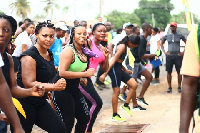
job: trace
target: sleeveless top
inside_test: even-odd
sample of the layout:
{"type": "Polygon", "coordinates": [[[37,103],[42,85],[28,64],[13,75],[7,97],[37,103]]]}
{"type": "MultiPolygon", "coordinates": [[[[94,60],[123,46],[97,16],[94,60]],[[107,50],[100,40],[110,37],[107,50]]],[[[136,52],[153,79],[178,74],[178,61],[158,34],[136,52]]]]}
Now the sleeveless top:
{"type": "Polygon", "coordinates": [[[2,69],[3,74],[8,85],[9,87],[10,85],[10,63],[6,52],[4,52],[3,55],[4,66],[1,67],[2,69]]]}
{"type": "Polygon", "coordinates": [[[95,44],[93,40],[91,40],[92,42],[92,52],[93,52],[98,55],[98,58],[93,57],[89,59],[89,64],[88,68],[94,68],[96,72],[97,66],[98,68],[99,63],[103,62],[105,59],[105,57],[102,50],[102,46],[100,45],[101,50],[98,49],[95,44]]]}
{"type": "MultiPolygon", "coordinates": [[[[67,45],[66,47],[70,47],[73,51],[74,55],[74,60],[70,65],[67,71],[77,72],[81,72],[85,70],[87,68],[87,64],[89,63],[86,62],[82,62],[78,56],[77,56],[75,51],[74,48],[73,49],[71,45],[67,45]]],[[[80,82],[80,78],[70,79],[66,79],[65,77],[65,79],[67,83],[65,90],[62,91],[68,91],[74,94],[80,91],[78,88],[78,86],[80,82]]],[[[56,82],[60,77],[59,76],[59,74],[58,72],[55,78],[56,82]]],[[[59,68],[58,70],[60,70],[59,68]]]]}
{"type": "MultiPolygon", "coordinates": [[[[26,56],[27,55],[32,57],[36,62],[36,81],[43,83],[50,83],[55,76],[56,72],[54,64],[54,60],[52,52],[48,49],[48,50],[50,57],[50,61],[48,61],[41,56],[39,52],[35,46],[32,46],[31,48],[22,53],[22,56],[21,54],[20,59],[24,56],[26,56]]],[[[47,97],[47,93],[45,93],[43,97],[32,97],[32,96],[24,98],[18,98],[18,100],[23,100],[29,103],[34,104],[41,104],[45,102],[47,97]]],[[[19,86],[24,88],[24,85],[22,81],[21,68],[21,63],[20,61],[19,70],[19,71],[17,75],[17,82],[19,86]]]]}
{"type": "MultiPolygon", "coordinates": [[[[120,55],[121,56],[117,59],[124,60],[127,54],[127,46],[125,46],[125,51],[120,55]]],[[[117,52],[117,48],[116,50],[115,54],[117,52]]],[[[125,45],[125,44],[124,43],[124,45],[125,45]]]]}
{"type": "MultiPolygon", "coordinates": [[[[71,45],[70,45],[65,46],[71,48],[74,54],[74,60],[70,65],[67,71],[77,72],[81,72],[85,70],[87,67],[87,62],[85,62],[81,61],[81,60],[77,55],[74,49],[74,47],[73,49],[71,45]]],[[[60,70],[60,63],[59,66],[58,70],[60,70]]]]}

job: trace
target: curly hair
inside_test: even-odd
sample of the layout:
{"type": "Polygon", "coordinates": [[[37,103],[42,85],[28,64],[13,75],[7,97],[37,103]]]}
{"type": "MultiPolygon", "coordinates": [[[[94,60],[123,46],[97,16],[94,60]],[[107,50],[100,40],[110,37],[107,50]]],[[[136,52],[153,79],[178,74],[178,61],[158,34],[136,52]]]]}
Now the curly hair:
{"type": "Polygon", "coordinates": [[[47,22],[43,21],[45,22],[38,22],[38,23],[35,29],[35,33],[36,35],[39,34],[40,29],[43,27],[47,27],[51,28],[55,30],[54,24],[51,23],[51,20],[47,20],[47,22]]]}
{"type": "Polygon", "coordinates": [[[12,35],[14,35],[17,28],[17,21],[11,16],[7,16],[9,15],[2,14],[1,16],[0,14],[0,18],[6,19],[10,24],[12,29],[12,35]]]}

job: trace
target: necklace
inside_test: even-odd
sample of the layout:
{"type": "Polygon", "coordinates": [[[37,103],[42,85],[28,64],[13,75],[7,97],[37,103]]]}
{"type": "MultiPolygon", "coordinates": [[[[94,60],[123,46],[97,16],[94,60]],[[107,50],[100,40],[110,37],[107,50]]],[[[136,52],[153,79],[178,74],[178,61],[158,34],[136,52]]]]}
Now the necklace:
{"type": "Polygon", "coordinates": [[[73,42],[73,47],[77,55],[78,56],[80,56],[78,57],[84,61],[84,62],[87,61],[87,57],[78,51],[75,46],[73,42]]]}
{"type": "Polygon", "coordinates": [[[97,48],[101,51],[101,49],[100,45],[97,45],[95,44],[97,48]]]}

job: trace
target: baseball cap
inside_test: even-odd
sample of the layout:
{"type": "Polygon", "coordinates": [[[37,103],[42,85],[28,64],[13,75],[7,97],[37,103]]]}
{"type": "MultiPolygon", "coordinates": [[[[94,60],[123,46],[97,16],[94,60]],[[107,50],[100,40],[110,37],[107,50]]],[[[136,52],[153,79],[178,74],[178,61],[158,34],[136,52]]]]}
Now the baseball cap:
{"type": "Polygon", "coordinates": [[[123,25],[123,29],[124,29],[130,26],[135,26],[129,22],[128,22],[123,25]]]}
{"type": "Polygon", "coordinates": [[[56,23],[55,27],[58,28],[59,28],[64,31],[65,31],[69,30],[64,22],[59,22],[57,23],[56,23]]]}
{"type": "Polygon", "coordinates": [[[177,23],[176,22],[172,22],[171,21],[170,26],[173,26],[177,27],[177,23]]]}

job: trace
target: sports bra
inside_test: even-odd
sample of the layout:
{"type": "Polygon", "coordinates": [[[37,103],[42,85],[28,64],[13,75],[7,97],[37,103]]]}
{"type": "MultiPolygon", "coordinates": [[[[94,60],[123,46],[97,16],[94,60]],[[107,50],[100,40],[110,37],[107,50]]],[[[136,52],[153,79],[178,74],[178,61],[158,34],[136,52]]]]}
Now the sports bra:
{"type": "MultiPolygon", "coordinates": [[[[87,67],[87,63],[89,62],[82,62],[78,56],[77,55],[74,49],[74,47],[73,49],[71,45],[70,45],[65,46],[71,48],[74,54],[74,59],[73,63],[71,63],[68,69],[68,71],[76,72],[80,72],[84,71],[87,67]]],[[[60,69],[60,67],[58,69],[59,71],[60,69]]],[[[60,64],[59,62],[59,66],[61,65],[60,64]]]]}

